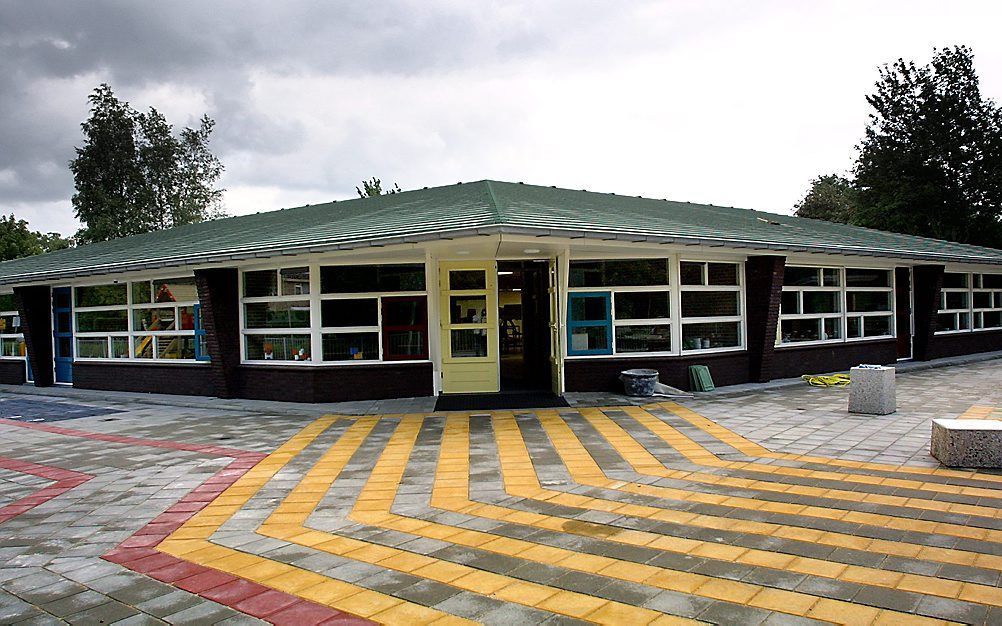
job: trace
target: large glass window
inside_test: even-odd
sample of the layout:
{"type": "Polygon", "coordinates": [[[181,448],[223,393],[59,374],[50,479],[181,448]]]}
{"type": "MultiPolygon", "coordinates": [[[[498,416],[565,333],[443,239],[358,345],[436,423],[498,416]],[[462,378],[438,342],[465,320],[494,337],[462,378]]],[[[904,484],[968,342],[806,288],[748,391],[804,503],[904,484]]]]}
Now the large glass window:
{"type": "Polygon", "coordinates": [[[243,309],[244,359],[252,361],[321,361],[332,362],[428,359],[427,297],[425,293],[425,269],[423,264],[388,264],[379,265],[320,266],[248,271],[243,273],[243,309]],[[311,287],[311,271],[319,274],[319,290],[311,287]]]}
{"type": "Polygon", "coordinates": [[[572,290],[568,310],[568,355],[588,355],[651,352],[669,352],[672,348],[672,335],[670,283],[670,260],[666,258],[642,259],[575,261],[570,262],[569,284],[572,290]]]}
{"type": "Polygon", "coordinates": [[[810,342],[839,342],[857,338],[891,336],[893,332],[893,309],[892,279],[890,270],[857,268],[786,266],[777,339],[777,344],[792,344],[810,342]]]}
{"type": "Polygon", "coordinates": [[[325,294],[348,293],[413,292],[422,292],[426,290],[424,264],[395,264],[393,265],[366,265],[326,266],[320,268],[321,292],[325,294]]]}
{"type": "Polygon", "coordinates": [[[669,284],[668,259],[660,258],[658,259],[608,260],[600,261],[571,261],[570,266],[569,287],[653,286],[669,284]]]}
{"type": "MultiPolygon", "coordinates": [[[[196,333],[205,336],[195,313],[198,303],[196,283],[194,277],[177,277],[78,287],[74,288],[74,311],[76,359],[138,359],[186,361],[197,359],[194,348],[196,333]]],[[[207,350],[198,358],[209,358],[207,350]]]]}
{"type": "Polygon", "coordinates": [[[242,277],[243,299],[243,327],[245,358],[249,360],[284,361],[312,361],[310,281],[310,271],[308,267],[259,270],[244,272],[242,277]]]}
{"type": "Polygon", "coordinates": [[[939,310],[937,316],[937,332],[953,332],[1002,328],[1002,274],[993,274],[944,272],[939,310]]]}
{"type": "Polygon", "coordinates": [[[0,358],[16,358],[21,359],[26,356],[26,349],[23,337],[22,324],[20,314],[17,309],[15,298],[11,292],[7,294],[0,294],[0,358]]]}
{"type": "Polygon", "coordinates": [[[743,345],[740,270],[738,263],[692,261],[680,261],[681,293],[682,351],[735,348],[743,345]]]}

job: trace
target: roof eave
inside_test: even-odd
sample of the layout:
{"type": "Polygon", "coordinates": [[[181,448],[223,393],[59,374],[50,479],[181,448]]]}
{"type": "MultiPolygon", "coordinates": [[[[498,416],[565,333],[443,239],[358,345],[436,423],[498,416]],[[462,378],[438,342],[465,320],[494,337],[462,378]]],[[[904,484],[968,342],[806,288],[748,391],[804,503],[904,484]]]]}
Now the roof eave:
{"type": "Polygon", "coordinates": [[[942,263],[971,263],[1002,265],[1002,258],[936,253],[903,252],[898,250],[857,246],[796,245],[787,243],[724,238],[664,235],[608,229],[567,229],[548,227],[528,227],[509,224],[438,230],[430,232],[324,243],[313,243],[290,246],[272,247],[237,248],[202,255],[167,258],[156,261],[113,264],[106,264],[66,272],[57,270],[0,277],[0,285],[39,283],[91,276],[269,258],[387,246],[500,234],[515,234],[528,236],[671,245],[718,247],[785,252],[800,252],[829,254],[843,256],[870,256],[942,263]]]}

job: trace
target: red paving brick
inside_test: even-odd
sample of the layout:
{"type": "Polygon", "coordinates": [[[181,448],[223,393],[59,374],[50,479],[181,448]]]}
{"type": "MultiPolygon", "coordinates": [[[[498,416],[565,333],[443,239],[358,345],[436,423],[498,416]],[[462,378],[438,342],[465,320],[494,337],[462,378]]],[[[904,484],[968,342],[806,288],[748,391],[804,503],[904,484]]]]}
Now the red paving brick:
{"type": "Polygon", "coordinates": [[[301,600],[279,611],[267,616],[267,620],[278,626],[302,626],[319,624],[329,619],[343,614],[336,610],[309,602],[301,600]]]}
{"type": "Polygon", "coordinates": [[[283,592],[270,589],[260,594],[255,595],[232,606],[235,609],[255,617],[263,618],[269,615],[300,601],[299,599],[283,592]]]}
{"type": "Polygon", "coordinates": [[[177,587],[183,589],[192,593],[199,594],[224,584],[236,581],[237,577],[216,570],[208,569],[208,570],[185,579],[179,580],[173,584],[177,587]]]}
{"type": "Polygon", "coordinates": [[[205,598],[228,606],[232,606],[246,599],[264,592],[268,590],[268,588],[244,579],[237,579],[217,587],[200,592],[199,595],[205,598]]]}

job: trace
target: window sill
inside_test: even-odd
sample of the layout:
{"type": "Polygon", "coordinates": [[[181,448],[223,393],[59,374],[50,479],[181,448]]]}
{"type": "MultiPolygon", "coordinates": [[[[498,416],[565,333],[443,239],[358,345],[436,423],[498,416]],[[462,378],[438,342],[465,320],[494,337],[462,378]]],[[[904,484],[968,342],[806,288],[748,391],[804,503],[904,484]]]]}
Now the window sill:
{"type": "Polygon", "coordinates": [[[93,363],[106,364],[163,365],[209,365],[210,361],[206,360],[184,359],[146,359],[124,358],[74,358],[73,364],[79,363],[86,364],[93,363]]]}
{"type": "Polygon", "coordinates": [[[244,366],[287,367],[312,367],[316,368],[329,367],[348,367],[371,366],[390,365],[413,364],[428,364],[432,362],[428,359],[417,359],[413,360],[358,360],[336,361],[301,361],[269,360],[243,360],[239,365],[244,366]]]}
{"type": "Polygon", "coordinates": [[[732,348],[689,350],[681,352],[635,352],[611,354],[591,355],[567,355],[565,360],[589,360],[612,359],[630,359],[653,358],[680,358],[692,356],[696,356],[733,353],[746,351],[746,347],[736,347],[732,348]]]}
{"type": "Polygon", "coordinates": [[[892,335],[885,335],[881,336],[848,339],[844,340],[825,340],[805,342],[785,343],[778,343],[773,346],[777,349],[788,349],[802,347],[831,346],[850,344],[869,343],[867,342],[894,340],[896,337],[892,335]]]}

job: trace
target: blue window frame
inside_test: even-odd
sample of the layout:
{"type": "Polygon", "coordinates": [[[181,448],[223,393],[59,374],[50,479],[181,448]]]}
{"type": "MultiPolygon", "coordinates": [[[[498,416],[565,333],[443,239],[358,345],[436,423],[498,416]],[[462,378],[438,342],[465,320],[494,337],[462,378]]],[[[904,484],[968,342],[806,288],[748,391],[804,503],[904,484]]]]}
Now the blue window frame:
{"type": "Polygon", "coordinates": [[[209,361],[210,357],[207,346],[206,339],[206,331],[203,326],[201,315],[201,304],[194,304],[194,315],[195,319],[194,330],[195,359],[202,361],[209,361]]]}
{"type": "Polygon", "coordinates": [[[613,353],[611,303],[610,292],[574,292],[569,294],[568,319],[568,355],[608,355],[613,353]]]}

